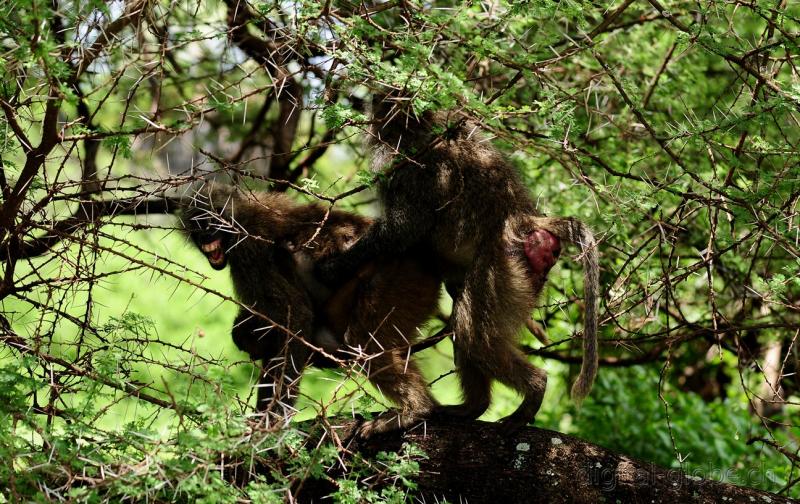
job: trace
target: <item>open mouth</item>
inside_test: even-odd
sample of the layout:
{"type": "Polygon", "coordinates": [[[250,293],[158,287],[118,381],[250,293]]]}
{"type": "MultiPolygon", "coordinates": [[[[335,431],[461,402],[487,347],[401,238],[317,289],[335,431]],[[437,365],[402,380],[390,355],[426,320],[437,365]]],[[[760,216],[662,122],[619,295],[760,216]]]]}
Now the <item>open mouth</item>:
{"type": "Polygon", "coordinates": [[[221,239],[217,239],[213,241],[200,246],[206,256],[211,266],[216,269],[221,269],[225,267],[226,261],[225,253],[222,247],[221,239]]]}

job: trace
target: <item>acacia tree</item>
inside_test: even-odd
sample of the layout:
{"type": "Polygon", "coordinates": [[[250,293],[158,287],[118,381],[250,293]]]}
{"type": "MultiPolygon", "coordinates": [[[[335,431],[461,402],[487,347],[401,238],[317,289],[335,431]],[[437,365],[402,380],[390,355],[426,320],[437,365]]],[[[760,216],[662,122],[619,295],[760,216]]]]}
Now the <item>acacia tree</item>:
{"type": "MultiPolygon", "coordinates": [[[[370,203],[372,180],[363,143],[369,98],[376,89],[403,89],[415,112],[457,108],[472,118],[519,169],[545,213],[579,216],[601,236],[601,376],[595,396],[579,411],[553,397],[548,426],[569,428],[593,441],[692,471],[716,456],[734,469],[764,462],[771,478],[744,482],[797,495],[798,304],[800,257],[797,204],[799,194],[797,57],[800,8],[785,2],[578,1],[442,2],[267,2],[57,1],[21,0],[3,3],[0,18],[0,129],[0,239],[2,324],[0,454],[12,463],[0,469],[6,496],[137,498],[209,495],[263,500],[301,493],[304,481],[338,462],[336,444],[313,450],[298,432],[263,427],[246,414],[246,396],[232,402],[233,371],[247,365],[197,350],[194,342],[168,338],[143,310],[107,307],[109,285],[142,275],[189,289],[228,307],[236,303],[227,289],[211,282],[203,266],[167,256],[138,232],[169,237],[175,202],[194,181],[216,178],[351,209],[370,203]],[[700,425],[697,410],[711,415],[714,421],[700,425]]],[[[577,361],[582,276],[574,261],[561,261],[536,322],[553,343],[527,347],[562,377],[577,361]]],[[[400,498],[410,487],[419,453],[410,447],[379,460],[355,459],[333,487],[341,499],[400,498]]],[[[190,311],[173,300],[171,310],[190,311]]]]}

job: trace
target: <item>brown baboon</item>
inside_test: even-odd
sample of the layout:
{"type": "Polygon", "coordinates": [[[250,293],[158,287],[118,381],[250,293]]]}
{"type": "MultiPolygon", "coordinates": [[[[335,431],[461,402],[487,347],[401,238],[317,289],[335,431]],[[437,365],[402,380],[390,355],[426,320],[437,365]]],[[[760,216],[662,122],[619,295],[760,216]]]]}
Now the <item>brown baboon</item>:
{"type": "MultiPolygon", "coordinates": [[[[300,375],[310,358],[317,365],[333,365],[330,359],[321,358],[315,348],[339,357],[354,352],[369,355],[364,367],[368,377],[385,395],[399,406],[399,411],[386,413],[361,428],[364,434],[387,429],[394,425],[404,426],[429,414],[436,404],[408,350],[418,327],[427,321],[437,307],[440,281],[413,250],[392,258],[365,263],[338,287],[326,292],[308,278],[316,261],[347,249],[370,226],[370,219],[342,211],[333,211],[325,218],[326,210],[317,204],[300,205],[281,193],[261,192],[246,193],[229,186],[210,184],[199,191],[183,215],[184,224],[196,245],[203,251],[212,267],[222,269],[228,264],[238,300],[250,309],[240,309],[232,330],[233,342],[255,360],[262,360],[263,374],[259,384],[258,410],[275,411],[275,406],[291,407],[300,375]]],[[[286,417],[289,409],[276,412],[286,417]]]]}
{"type": "Polygon", "coordinates": [[[598,274],[596,245],[592,234],[578,219],[542,217],[517,173],[477,130],[477,126],[455,113],[424,113],[418,116],[402,111],[399,99],[376,99],[370,142],[375,150],[374,169],[385,173],[378,187],[385,212],[350,249],[318,264],[317,275],[325,284],[336,285],[366,262],[400,253],[417,245],[432,251],[454,302],[451,322],[454,333],[455,360],[465,400],[462,405],[442,407],[442,413],[469,418],[479,417],[489,406],[491,379],[497,379],[523,394],[523,403],[504,423],[514,427],[533,421],[540,406],[546,385],[546,372],[531,365],[516,344],[516,335],[529,317],[549,271],[560,253],[560,239],[578,245],[582,251],[585,274],[585,301],[584,358],[579,376],[572,389],[572,396],[579,401],[589,393],[597,370],[596,317],[598,274]]]}

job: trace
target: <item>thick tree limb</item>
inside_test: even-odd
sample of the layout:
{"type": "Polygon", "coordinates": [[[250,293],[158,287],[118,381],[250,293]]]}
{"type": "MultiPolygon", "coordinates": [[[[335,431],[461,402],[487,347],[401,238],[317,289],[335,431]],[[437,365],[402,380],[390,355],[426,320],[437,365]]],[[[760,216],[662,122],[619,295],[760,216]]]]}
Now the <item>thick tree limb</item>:
{"type": "MultiPolygon", "coordinates": [[[[348,448],[368,457],[383,451],[398,451],[404,443],[412,443],[424,451],[428,458],[420,461],[420,473],[414,480],[418,485],[417,499],[422,502],[468,502],[472,504],[526,502],[571,503],[622,502],[627,503],[676,502],[710,503],[729,502],[791,503],[791,499],[761,491],[705,479],[631,458],[579,439],[556,432],[537,428],[524,428],[510,435],[500,423],[440,421],[425,422],[405,432],[400,431],[374,437],[366,441],[354,440],[348,448]]],[[[322,498],[336,489],[329,481],[306,482],[297,502],[324,502],[322,498]]],[[[345,433],[355,427],[355,421],[342,427],[345,433]]],[[[329,473],[335,479],[341,475],[329,473]]]]}
{"type": "Polygon", "coordinates": [[[0,210],[0,230],[7,230],[11,228],[15,216],[31,183],[44,163],[46,157],[59,141],[57,130],[57,122],[60,105],[59,90],[51,84],[49,95],[41,125],[41,140],[38,146],[26,151],[26,161],[15,185],[8,191],[0,210]]]}

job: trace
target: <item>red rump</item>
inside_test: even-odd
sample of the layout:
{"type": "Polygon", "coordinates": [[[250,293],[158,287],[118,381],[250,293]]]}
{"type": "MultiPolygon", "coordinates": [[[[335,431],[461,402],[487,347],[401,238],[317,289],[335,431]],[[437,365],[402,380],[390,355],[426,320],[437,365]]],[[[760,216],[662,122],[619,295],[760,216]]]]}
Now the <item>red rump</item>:
{"type": "Polygon", "coordinates": [[[524,250],[534,275],[545,275],[555,264],[560,254],[561,248],[559,239],[554,235],[548,231],[543,229],[536,229],[528,235],[524,245],[524,250]]]}

